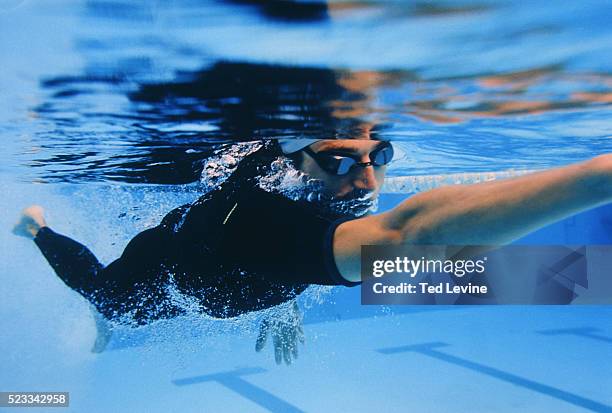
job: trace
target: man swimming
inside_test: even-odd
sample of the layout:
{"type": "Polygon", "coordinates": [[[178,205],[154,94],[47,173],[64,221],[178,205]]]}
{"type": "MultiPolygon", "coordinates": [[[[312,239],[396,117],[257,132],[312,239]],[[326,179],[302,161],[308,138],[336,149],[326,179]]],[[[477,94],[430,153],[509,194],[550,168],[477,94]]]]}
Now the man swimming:
{"type": "Polygon", "coordinates": [[[159,226],[140,233],[129,243],[121,257],[105,267],[84,246],[51,230],[44,220],[42,208],[34,206],[27,208],[14,232],[33,239],[60,278],[95,305],[103,316],[111,320],[132,320],[139,324],[183,314],[184,310],[174,303],[167,287],[171,284],[183,293],[196,298],[202,312],[212,316],[226,318],[275,306],[292,300],[311,284],[356,286],[360,283],[360,249],[362,245],[435,244],[473,245],[502,245],[545,225],[583,210],[609,202],[612,196],[612,157],[605,155],[577,164],[516,178],[470,185],[452,185],[417,194],[386,213],[370,214],[384,180],[386,167],[393,155],[392,144],[375,140],[300,140],[267,143],[244,159],[227,181],[191,204],[180,207],[167,214],[159,226]],[[265,190],[265,178],[279,159],[290,162],[319,188],[304,199],[287,191],[265,190]]]}
{"type": "MultiPolygon", "coordinates": [[[[60,278],[92,303],[105,319],[140,324],[184,314],[186,310],[174,300],[176,290],[195,299],[202,312],[215,317],[234,317],[246,312],[261,310],[292,300],[311,284],[335,285],[346,283],[337,273],[330,254],[331,224],[339,218],[350,218],[367,213],[375,201],[385,166],[392,158],[393,150],[389,143],[372,141],[360,156],[350,144],[337,153],[349,156],[335,156],[328,150],[325,156],[312,153],[309,147],[315,140],[285,140],[280,143],[267,142],[244,159],[229,179],[193,203],[176,209],[167,215],[159,226],[142,232],[129,243],[121,257],[105,268],[85,246],[52,231],[45,222],[42,207],[34,206],[26,209],[14,232],[33,239],[60,278]],[[289,156],[297,162],[302,149],[317,161],[314,166],[303,161],[305,171],[313,173],[312,179],[290,166],[289,156]],[[325,183],[313,167],[318,164],[334,178],[325,183]],[[295,181],[283,186],[273,182],[279,177],[286,179],[289,171],[293,172],[295,181]],[[354,165],[365,156],[371,156],[370,167],[354,165]],[[358,168],[367,174],[364,181],[354,181],[358,168]],[[328,162],[340,160],[337,171],[328,162]],[[368,175],[376,168],[376,180],[368,175]]],[[[278,344],[278,334],[273,337],[278,361],[278,346],[286,362],[295,353],[301,326],[279,337],[290,342],[278,344]]],[[[95,347],[101,351],[108,339],[102,318],[98,317],[99,341],[95,347]]],[[[266,337],[264,328],[257,341],[257,348],[261,349],[266,337]]],[[[290,316],[295,319],[299,316],[295,305],[289,305],[290,316]]],[[[333,141],[330,151],[341,141],[333,141]]],[[[287,325],[279,325],[280,330],[287,330],[287,325]]],[[[274,322],[265,320],[264,327],[274,322]]]]}

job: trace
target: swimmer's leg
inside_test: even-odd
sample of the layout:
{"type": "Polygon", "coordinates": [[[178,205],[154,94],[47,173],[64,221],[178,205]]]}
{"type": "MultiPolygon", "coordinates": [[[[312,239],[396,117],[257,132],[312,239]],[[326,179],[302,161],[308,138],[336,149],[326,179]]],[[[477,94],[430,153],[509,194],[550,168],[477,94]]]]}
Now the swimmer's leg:
{"type": "Polygon", "coordinates": [[[90,305],[90,309],[95,323],[96,329],[96,339],[92,348],[90,352],[96,353],[100,353],[104,351],[108,344],[112,336],[113,331],[112,328],[112,324],[92,305],[90,305]]]}
{"type": "MultiPolygon", "coordinates": [[[[33,239],[51,266],[62,281],[71,288],[78,292],[90,301],[94,290],[94,279],[104,268],[91,251],[81,244],[69,238],[54,232],[47,225],[44,218],[44,211],[42,207],[35,205],[25,209],[20,220],[13,229],[14,234],[33,239]]],[[[97,336],[92,352],[102,352],[109,341],[112,334],[111,323],[91,304],[91,309],[96,326],[97,336]]]]}
{"type": "Polygon", "coordinates": [[[39,248],[56,273],[66,285],[82,294],[87,298],[92,291],[93,281],[98,273],[104,268],[91,251],[81,244],[65,236],[58,234],[48,227],[44,218],[44,211],[42,207],[35,205],[23,210],[21,219],[13,229],[13,233],[33,240],[39,248]]]}
{"type": "Polygon", "coordinates": [[[56,233],[48,227],[43,227],[38,232],[34,240],[44,256],[56,273],[65,284],[77,291],[87,298],[89,298],[93,292],[94,282],[98,274],[102,271],[104,267],[87,247],[63,235],[56,233]]]}
{"type": "MultiPolygon", "coordinates": [[[[173,304],[165,286],[168,280],[169,270],[177,265],[180,259],[180,249],[173,236],[172,223],[165,218],[161,225],[141,232],[128,243],[121,257],[104,267],[91,252],[83,245],[50,229],[44,221],[42,207],[30,207],[23,211],[22,219],[14,229],[15,233],[33,239],[60,279],[71,288],[78,292],[97,308],[98,312],[108,320],[119,321],[118,317],[129,314],[139,324],[143,325],[157,319],[174,317],[185,312],[173,304]]],[[[98,322],[104,319],[95,315],[100,342],[108,341],[105,337],[110,323],[98,322]]],[[[168,216],[184,213],[184,206],[171,212],[168,216]]]]}

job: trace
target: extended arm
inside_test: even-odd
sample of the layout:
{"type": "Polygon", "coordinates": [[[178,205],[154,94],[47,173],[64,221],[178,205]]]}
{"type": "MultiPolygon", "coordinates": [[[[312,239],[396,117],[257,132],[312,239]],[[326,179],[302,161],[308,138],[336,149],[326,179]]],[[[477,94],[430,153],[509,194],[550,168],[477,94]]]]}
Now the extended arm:
{"type": "Polygon", "coordinates": [[[388,212],[342,223],[336,230],[333,241],[334,257],[338,268],[343,277],[351,281],[359,281],[360,245],[385,244],[393,245],[410,244],[449,245],[496,245],[505,244],[548,224],[574,214],[612,201],[612,155],[603,155],[584,162],[516,178],[470,185],[451,185],[415,195],[388,212]]]}

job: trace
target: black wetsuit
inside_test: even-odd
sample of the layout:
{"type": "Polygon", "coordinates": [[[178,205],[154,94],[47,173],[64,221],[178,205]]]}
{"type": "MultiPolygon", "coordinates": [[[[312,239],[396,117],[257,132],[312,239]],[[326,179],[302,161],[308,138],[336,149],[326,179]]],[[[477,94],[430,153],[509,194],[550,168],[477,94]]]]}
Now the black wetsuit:
{"type": "Polygon", "coordinates": [[[340,276],[334,262],[331,244],[334,231],[339,223],[352,217],[332,215],[322,212],[307,202],[293,201],[279,194],[266,192],[257,186],[253,177],[260,172],[261,157],[256,154],[243,162],[228,181],[192,204],[182,206],[167,214],[159,226],[144,231],[131,240],[120,258],[104,267],[86,247],[47,228],[40,229],[35,241],[57,274],[67,285],[87,298],[109,319],[132,320],[139,324],[184,314],[190,306],[181,302],[173,292],[178,290],[182,299],[191,296],[198,310],[215,317],[231,317],[277,305],[294,298],[311,284],[356,286],[340,276]]]}

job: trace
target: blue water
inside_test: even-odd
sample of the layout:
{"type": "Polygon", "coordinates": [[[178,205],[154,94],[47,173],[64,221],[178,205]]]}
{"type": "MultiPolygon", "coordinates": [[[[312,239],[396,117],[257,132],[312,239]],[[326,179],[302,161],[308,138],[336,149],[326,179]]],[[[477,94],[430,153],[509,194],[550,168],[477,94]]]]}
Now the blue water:
{"type": "MultiPolygon", "coordinates": [[[[387,209],[414,192],[450,182],[468,182],[567,164],[610,151],[612,92],[612,5],[605,1],[563,2],[446,1],[442,2],[367,1],[315,3],[301,10],[270,8],[255,2],[203,1],[0,0],[0,138],[0,184],[4,190],[0,203],[0,328],[0,391],[71,391],[71,412],[259,411],[548,412],[612,412],[612,308],[607,306],[525,307],[394,307],[360,306],[358,289],[337,288],[312,291],[300,299],[307,340],[293,366],[276,366],[271,348],[255,353],[258,316],[232,322],[183,318],[136,330],[119,329],[102,355],[89,353],[96,332],[86,303],[57,279],[33,244],[8,232],[22,207],[34,203],[45,205],[52,227],[86,243],[106,263],[115,258],[134,234],[157,223],[166,211],[198,197],[202,165],[220,143],[276,137],[353,136],[374,124],[381,137],[393,139],[399,156],[391,166],[380,209],[387,209]]],[[[611,244],[612,207],[607,206],[565,220],[519,240],[523,243],[611,244]]]]}

